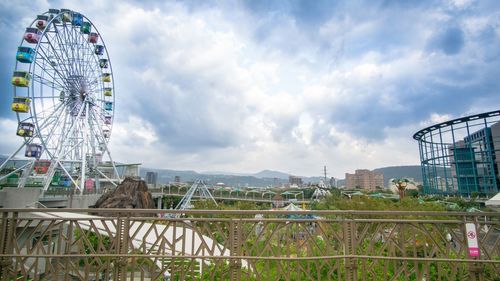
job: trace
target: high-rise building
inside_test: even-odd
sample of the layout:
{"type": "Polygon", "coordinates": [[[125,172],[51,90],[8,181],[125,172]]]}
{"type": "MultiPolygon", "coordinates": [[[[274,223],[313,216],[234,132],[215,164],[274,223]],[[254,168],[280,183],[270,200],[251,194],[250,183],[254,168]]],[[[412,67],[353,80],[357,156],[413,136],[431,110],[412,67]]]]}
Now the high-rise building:
{"type": "Polygon", "coordinates": [[[378,187],[383,188],[384,186],[384,178],[382,173],[373,172],[366,169],[358,169],[357,171],[356,169],[354,174],[345,173],[346,183],[346,189],[357,189],[374,190],[378,187]]]}
{"type": "Polygon", "coordinates": [[[147,184],[151,184],[155,185],[157,184],[157,180],[158,174],[157,172],[147,172],[146,175],[146,182],[147,184]]]}
{"type": "Polygon", "coordinates": [[[303,183],[301,177],[295,176],[290,175],[289,178],[289,182],[290,186],[294,186],[301,187],[303,183]]]}
{"type": "Polygon", "coordinates": [[[500,147],[500,122],[494,124],[490,127],[486,127],[467,136],[462,140],[456,142],[449,146],[449,155],[451,166],[451,172],[454,182],[453,186],[458,193],[462,195],[469,195],[473,192],[477,192],[481,194],[492,194],[497,192],[499,184],[498,181],[500,175],[498,167],[500,160],[496,152],[500,147]]]}

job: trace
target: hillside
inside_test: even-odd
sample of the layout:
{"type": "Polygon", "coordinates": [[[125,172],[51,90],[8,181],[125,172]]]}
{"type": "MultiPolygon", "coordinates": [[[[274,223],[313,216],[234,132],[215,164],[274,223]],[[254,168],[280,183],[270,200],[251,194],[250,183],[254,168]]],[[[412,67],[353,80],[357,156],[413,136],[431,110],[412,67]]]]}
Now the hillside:
{"type": "MultiPolygon", "coordinates": [[[[388,185],[388,181],[392,178],[400,178],[404,177],[411,178],[420,183],[424,182],[423,181],[421,166],[413,166],[401,166],[387,167],[375,169],[372,171],[384,173],[384,180],[387,187],[388,185]]],[[[436,175],[439,177],[445,177],[445,175],[450,176],[451,172],[450,168],[444,168],[436,167],[436,175]]]]}
{"type": "Polygon", "coordinates": [[[288,180],[290,175],[282,172],[269,170],[264,170],[262,171],[261,171],[252,175],[253,176],[259,178],[273,178],[284,179],[288,180]]]}
{"type": "Polygon", "coordinates": [[[203,180],[208,184],[215,184],[221,182],[227,185],[236,187],[255,186],[262,187],[278,185],[288,182],[288,178],[275,180],[274,178],[259,178],[251,175],[215,174],[203,174],[192,171],[181,171],[157,169],[145,168],[140,168],[140,176],[145,178],[147,171],[158,172],[158,183],[163,184],[174,181],[175,176],[179,176],[181,182],[191,182],[199,179],[203,180]]]}
{"type": "Polygon", "coordinates": [[[416,181],[418,182],[422,182],[422,177],[421,166],[419,165],[414,165],[410,166],[396,166],[379,168],[372,170],[375,172],[383,173],[386,186],[388,185],[388,181],[393,178],[401,178],[405,177],[408,178],[412,178],[416,181]]]}
{"type": "MultiPolygon", "coordinates": [[[[180,177],[181,182],[191,182],[197,179],[203,180],[208,184],[215,184],[221,182],[229,186],[242,187],[250,186],[261,187],[280,185],[288,183],[289,178],[289,174],[276,171],[264,170],[258,173],[246,175],[242,174],[238,175],[234,173],[226,174],[223,172],[218,172],[221,174],[209,173],[208,174],[202,173],[198,173],[194,171],[181,171],[162,169],[145,168],[141,167],[140,172],[140,176],[145,179],[146,173],[151,171],[158,173],[158,183],[163,184],[173,182],[176,176],[180,177]]],[[[322,177],[302,177],[303,182],[304,184],[311,183],[317,183],[322,177]]]]}

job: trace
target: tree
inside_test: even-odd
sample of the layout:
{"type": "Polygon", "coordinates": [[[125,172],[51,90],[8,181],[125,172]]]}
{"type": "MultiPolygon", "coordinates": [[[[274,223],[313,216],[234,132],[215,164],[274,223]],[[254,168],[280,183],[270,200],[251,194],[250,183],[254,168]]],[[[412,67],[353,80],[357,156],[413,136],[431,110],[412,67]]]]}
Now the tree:
{"type": "Polygon", "coordinates": [[[404,198],[406,186],[411,181],[406,178],[396,178],[391,180],[391,182],[395,184],[398,190],[400,201],[404,198]]]}
{"type": "Polygon", "coordinates": [[[414,189],[410,189],[405,191],[406,195],[413,198],[417,198],[419,194],[419,191],[414,189]]]}

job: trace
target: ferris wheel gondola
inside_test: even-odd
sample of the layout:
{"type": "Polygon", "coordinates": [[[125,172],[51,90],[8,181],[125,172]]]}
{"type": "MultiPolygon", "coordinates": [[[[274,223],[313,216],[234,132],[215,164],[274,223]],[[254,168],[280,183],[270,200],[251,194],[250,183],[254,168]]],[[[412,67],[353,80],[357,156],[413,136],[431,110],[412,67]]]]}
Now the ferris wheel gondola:
{"type": "Polygon", "coordinates": [[[46,190],[56,169],[62,171],[70,178],[77,190],[82,191],[87,180],[103,176],[112,177],[95,169],[101,160],[103,154],[107,154],[114,170],[114,176],[119,177],[107,147],[112,130],[115,110],[115,101],[114,80],[111,62],[108,51],[96,26],[83,14],[66,9],[51,9],[47,12],[38,16],[26,29],[17,51],[15,67],[11,81],[13,86],[13,102],[11,108],[16,114],[19,125],[16,134],[24,139],[25,156],[48,160],[50,164],[43,184],[46,190]]]}

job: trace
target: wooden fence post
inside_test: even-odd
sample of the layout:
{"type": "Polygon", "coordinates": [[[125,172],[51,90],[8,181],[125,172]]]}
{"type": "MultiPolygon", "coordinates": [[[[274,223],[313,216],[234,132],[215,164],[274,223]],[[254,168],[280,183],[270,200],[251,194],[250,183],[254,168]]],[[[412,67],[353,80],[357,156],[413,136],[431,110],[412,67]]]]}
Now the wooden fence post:
{"type": "Polygon", "coordinates": [[[352,219],[344,221],[344,255],[347,257],[344,259],[345,271],[345,280],[352,281],[357,281],[357,260],[350,255],[356,255],[356,222],[352,219]]]}
{"type": "MultiPolygon", "coordinates": [[[[116,281],[125,281],[127,278],[127,262],[128,246],[130,222],[130,214],[125,217],[118,215],[117,221],[115,241],[116,249],[116,254],[120,255],[115,259],[114,266],[114,274],[113,279],[116,281]]],[[[130,273],[133,274],[133,272],[130,273]]]]}
{"type": "MultiPolygon", "coordinates": [[[[17,213],[12,213],[11,219],[8,212],[4,212],[2,217],[2,221],[0,227],[0,233],[2,238],[0,242],[0,254],[13,254],[13,244],[14,234],[16,226],[17,213]]],[[[13,273],[11,268],[12,264],[12,257],[2,257],[0,260],[0,280],[9,280],[9,276],[13,273]]]]}
{"type": "MultiPolygon", "coordinates": [[[[230,246],[231,256],[241,256],[241,236],[242,224],[241,220],[232,220],[230,223],[230,246]]],[[[231,259],[229,263],[230,271],[230,280],[241,280],[241,269],[242,261],[239,259],[231,259]]]]}

